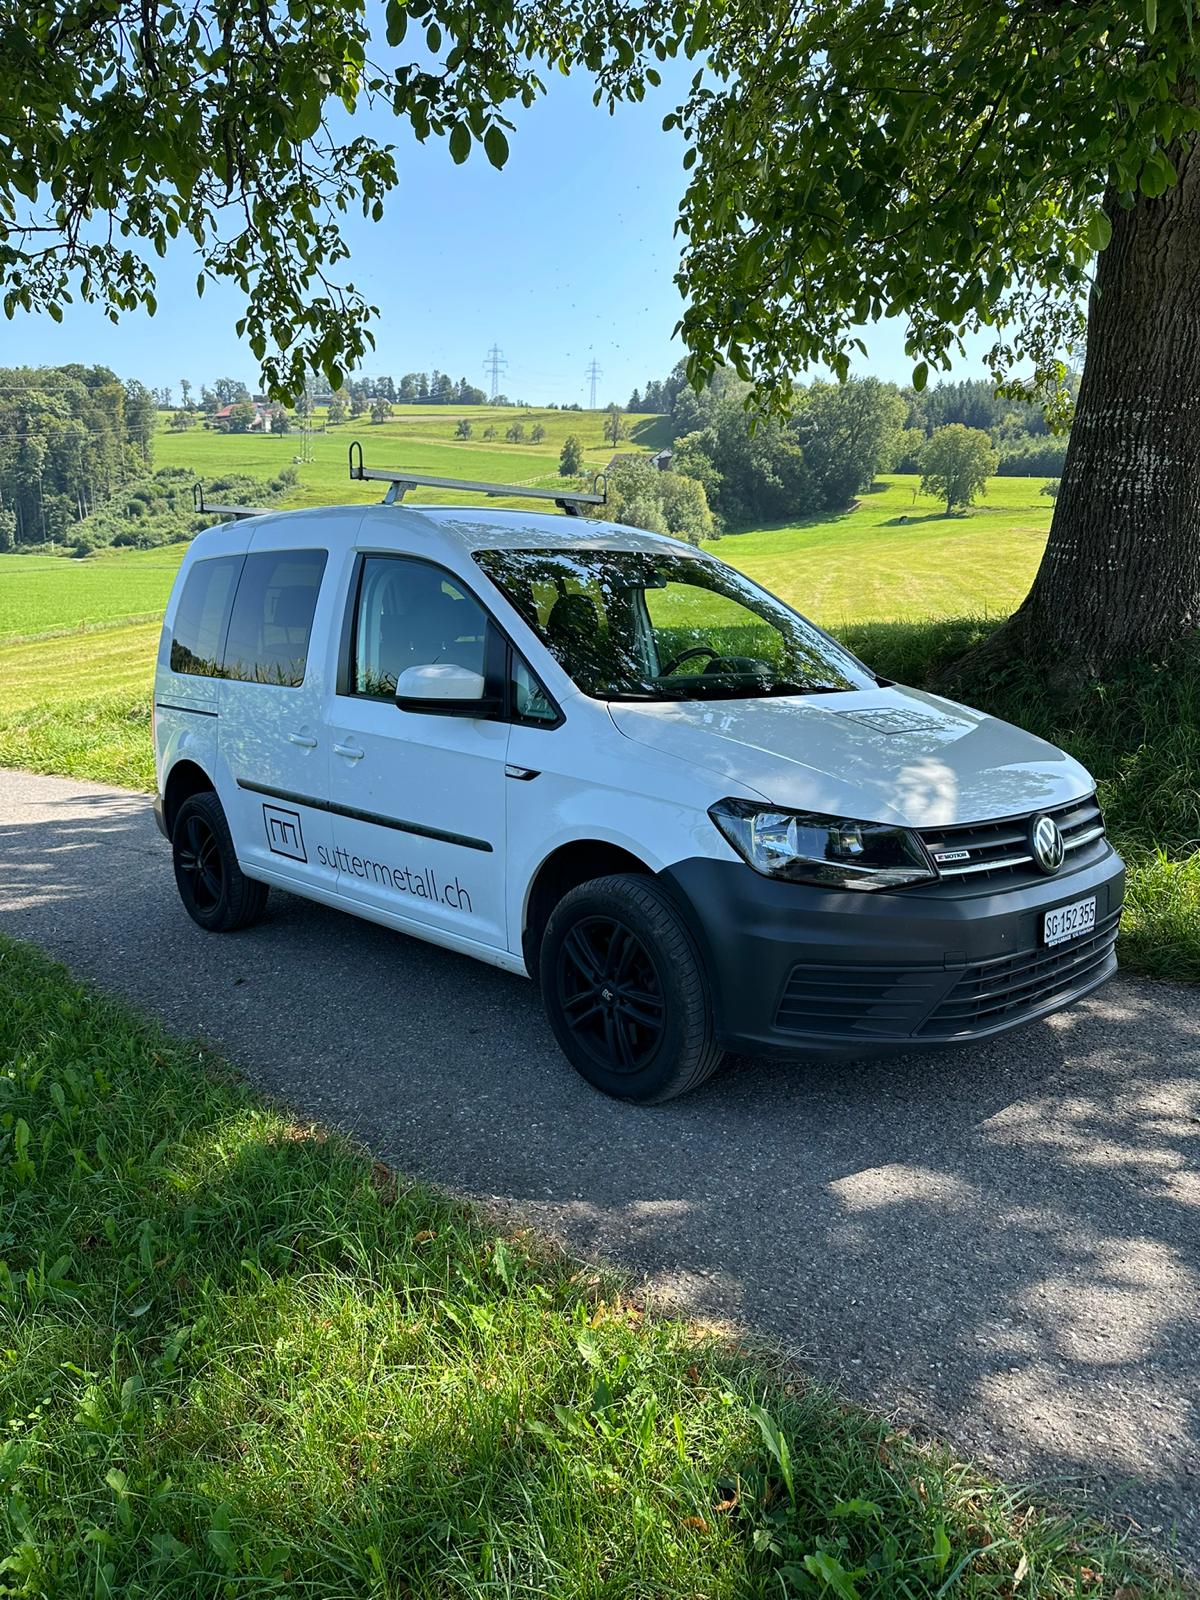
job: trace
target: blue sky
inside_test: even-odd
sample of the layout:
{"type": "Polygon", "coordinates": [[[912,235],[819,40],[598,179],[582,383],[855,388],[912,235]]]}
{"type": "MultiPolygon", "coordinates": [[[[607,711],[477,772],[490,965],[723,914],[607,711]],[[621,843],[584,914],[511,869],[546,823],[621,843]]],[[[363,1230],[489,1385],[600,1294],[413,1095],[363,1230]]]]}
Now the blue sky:
{"type": "MultiPolygon", "coordinates": [[[[597,399],[624,403],[633,386],[664,375],[682,352],[671,334],[682,306],[672,278],[679,255],[672,228],[684,182],[681,140],[661,131],[662,116],[681,98],[693,67],[682,62],[641,105],[621,105],[613,116],[592,106],[587,76],[553,80],[547,97],[528,112],[519,112],[507,167],[496,173],[478,150],[456,169],[443,143],[416,144],[404,126],[380,115],[368,119],[372,132],[396,143],[401,182],[380,225],[351,218],[346,232],[353,253],[345,273],[380,310],[370,373],[400,374],[438,367],[485,387],[483,359],[494,340],[508,357],[504,391],[534,403],[588,403],[587,367],[593,356],[603,370],[597,399]]],[[[237,294],[210,285],[201,301],[195,296],[196,257],[180,248],[159,264],[158,315],[128,315],[114,328],[96,308],[75,305],[57,326],[44,317],[0,322],[0,364],[98,362],[157,387],[187,377],[195,386],[226,374],[256,385],[258,364],[233,332],[241,304],[237,294]]],[[[887,323],[866,333],[870,357],[858,367],[902,383],[911,375],[900,324],[887,323]]],[[[955,375],[972,376],[982,368],[975,362],[955,375]]]]}

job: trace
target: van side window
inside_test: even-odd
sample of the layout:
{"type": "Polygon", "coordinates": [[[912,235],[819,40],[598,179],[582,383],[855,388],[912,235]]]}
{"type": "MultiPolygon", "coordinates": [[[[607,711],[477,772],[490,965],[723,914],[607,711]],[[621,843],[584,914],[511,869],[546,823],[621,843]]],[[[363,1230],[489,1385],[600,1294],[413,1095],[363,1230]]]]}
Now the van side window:
{"type": "Polygon", "coordinates": [[[453,664],[483,675],[488,622],[487,614],[474,598],[457,586],[447,573],[422,561],[403,557],[368,557],[363,560],[356,616],[352,693],[374,697],[394,697],[401,674],[411,667],[434,664],[453,664]]]}
{"type": "Polygon", "coordinates": [[[235,588],[245,557],[238,555],[196,561],[189,570],[175,614],[170,652],[170,669],[177,673],[212,677],[221,676],[222,643],[235,588]]]}
{"type": "Polygon", "coordinates": [[[299,687],[304,679],[311,626],[327,558],[326,550],[256,552],[247,556],[235,597],[224,654],[223,676],[237,680],[288,687],[299,687]]]}

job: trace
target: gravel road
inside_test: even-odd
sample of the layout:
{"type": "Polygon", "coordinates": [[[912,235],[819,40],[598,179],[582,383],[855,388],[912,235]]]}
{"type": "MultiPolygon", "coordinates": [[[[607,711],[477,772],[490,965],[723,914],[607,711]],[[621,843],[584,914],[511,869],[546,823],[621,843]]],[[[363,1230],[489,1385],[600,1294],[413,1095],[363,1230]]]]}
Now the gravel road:
{"type": "Polygon", "coordinates": [[[175,896],[168,854],[144,797],[67,780],[0,770],[0,929],[43,945],[82,975],[128,997],[183,1033],[204,1035],[300,1113],[345,1127],[396,1167],[504,1205],[581,1253],[629,1268],[657,1299],[781,1343],[813,1372],[1021,1480],[1051,1480],[1054,1495],[1077,1495],[1200,1563],[1200,991],[1121,978],[1071,1012],[986,1045],[952,1053],[830,1065],[741,1060],[690,1098],[651,1111],[622,1107],[591,1092],[558,1055],[531,984],[341,914],[274,892],[265,922],[236,937],[204,936],[185,916],[175,896]]]}

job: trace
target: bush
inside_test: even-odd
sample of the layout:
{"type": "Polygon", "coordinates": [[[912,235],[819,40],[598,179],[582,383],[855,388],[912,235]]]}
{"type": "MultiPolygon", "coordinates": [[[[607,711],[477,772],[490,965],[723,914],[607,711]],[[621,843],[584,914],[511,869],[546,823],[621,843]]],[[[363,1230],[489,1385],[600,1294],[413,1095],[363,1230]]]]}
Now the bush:
{"type": "Polygon", "coordinates": [[[646,459],[619,460],[608,476],[609,504],[599,513],[607,519],[659,533],[667,533],[695,544],[715,535],[713,519],[702,484],[675,471],[661,472],[646,459]]]}
{"type": "Polygon", "coordinates": [[[1036,437],[1030,436],[1023,441],[1001,444],[997,474],[1006,476],[1061,477],[1068,441],[1065,435],[1046,435],[1036,437]]]}

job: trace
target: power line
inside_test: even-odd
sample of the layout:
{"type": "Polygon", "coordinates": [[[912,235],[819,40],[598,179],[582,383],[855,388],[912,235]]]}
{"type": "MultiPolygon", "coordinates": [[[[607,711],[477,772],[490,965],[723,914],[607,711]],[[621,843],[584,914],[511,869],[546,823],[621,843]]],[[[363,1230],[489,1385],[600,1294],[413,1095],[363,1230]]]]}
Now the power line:
{"type": "Polygon", "coordinates": [[[590,382],[590,409],[596,410],[597,384],[603,374],[603,370],[593,358],[589,365],[585,374],[585,380],[590,382]]]}
{"type": "Polygon", "coordinates": [[[500,374],[507,370],[508,364],[503,352],[497,344],[493,343],[485,358],[484,370],[490,377],[489,399],[493,402],[497,399],[500,391],[500,374]]]}

